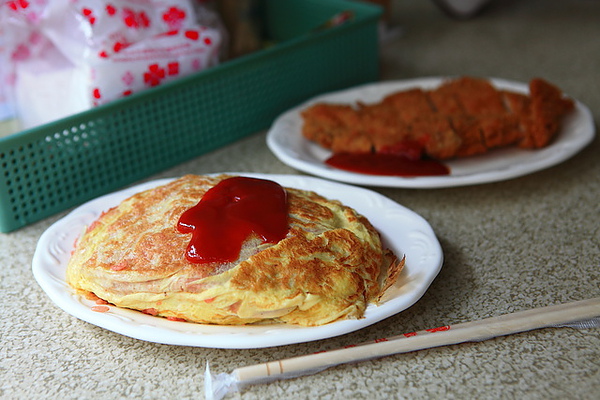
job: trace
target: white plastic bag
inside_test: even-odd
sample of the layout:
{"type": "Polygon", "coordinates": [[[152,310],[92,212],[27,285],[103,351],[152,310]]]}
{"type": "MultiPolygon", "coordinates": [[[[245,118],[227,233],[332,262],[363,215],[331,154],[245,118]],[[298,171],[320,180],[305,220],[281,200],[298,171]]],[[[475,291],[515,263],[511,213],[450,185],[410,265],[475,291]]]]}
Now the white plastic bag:
{"type": "Polygon", "coordinates": [[[70,115],[161,84],[218,64],[224,32],[218,25],[216,17],[210,10],[202,9],[203,22],[198,16],[194,1],[170,0],[10,0],[3,3],[0,12],[0,22],[6,34],[2,57],[8,60],[8,67],[3,69],[3,80],[7,84],[24,129],[70,115]]]}

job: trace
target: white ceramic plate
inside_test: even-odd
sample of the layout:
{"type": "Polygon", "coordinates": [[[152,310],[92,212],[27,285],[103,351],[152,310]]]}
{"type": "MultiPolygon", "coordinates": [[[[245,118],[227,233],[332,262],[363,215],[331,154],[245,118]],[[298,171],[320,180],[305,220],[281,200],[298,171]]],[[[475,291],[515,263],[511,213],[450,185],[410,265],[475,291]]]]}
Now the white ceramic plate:
{"type": "MultiPolygon", "coordinates": [[[[319,102],[354,104],[359,100],[367,104],[378,102],[389,93],[414,88],[432,89],[442,84],[443,78],[436,77],[402,81],[394,81],[371,84],[319,96],[283,114],[276,119],[267,135],[267,143],[272,152],[285,164],[304,172],[334,180],[361,185],[406,188],[432,188],[451,187],[487,183],[509,179],[532,173],[560,163],[573,156],[592,141],[595,131],[592,114],[586,106],[576,100],[575,110],[564,119],[561,130],[551,145],[539,150],[526,150],[513,147],[493,150],[487,154],[444,162],[451,170],[450,175],[442,176],[410,177],[378,176],[349,172],[328,166],[323,162],[330,156],[331,152],[304,138],[301,133],[302,121],[300,112],[310,105],[319,102]]],[[[489,79],[496,87],[528,94],[528,88],[526,84],[497,79],[489,79]]]]}
{"type": "Polygon", "coordinates": [[[425,292],[441,268],[443,257],[441,247],[431,227],[422,217],[382,195],[369,190],[310,177],[291,175],[266,175],[245,173],[241,175],[273,180],[284,186],[312,190],[329,198],[340,200],[369,218],[382,235],[385,245],[400,255],[405,254],[407,261],[396,286],[392,287],[380,306],[369,305],[364,319],[341,321],[318,327],[300,327],[282,324],[258,326],[216,326],[174,321],[112,306],[108,312],[96,312],[91,309],[96,304],[75,293],[65,282],[66,266],[75,240],[86,226],[96,219],[101,213],[137,192],[166,183],[170,179],[153,181],[95,199],[77,208],[46,230],[40,238],[33,259],[33,273],[38,283],[56,305],[76,317],[103,328],[131,337],[152,342],[168,344],[217,348],[259,348],[311,341],[336,336],[363,328],[400,312],[414,304],[425,292]]]}

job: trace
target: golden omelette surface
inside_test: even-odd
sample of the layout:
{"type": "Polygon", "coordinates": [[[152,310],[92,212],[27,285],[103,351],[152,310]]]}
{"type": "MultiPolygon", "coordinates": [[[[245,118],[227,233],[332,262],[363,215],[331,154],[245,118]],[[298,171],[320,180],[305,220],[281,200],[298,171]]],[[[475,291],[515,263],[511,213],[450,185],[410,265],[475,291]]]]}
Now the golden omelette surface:
{"type": "Polygon", "coordinates": [[[239,259],[234,262],[201,264],[188,262],[184,254],[192,234],[182,234],[177,229],[177,223],[182,213],[197,204],[205,192],[227,176],[211,177],[188,175],[165,185],[136,194],[100,216],[79,239],[67,268],[67,281],[73,288],[90,293],[117,306],[139,310],[155,315],[202,323],[225,324],[245,324],[261,322],[281,322],[310,326],[320,325],[346,318],[361,318],[369,302],[374,302],[391,282],[384,283],[389,274],[394,280],[403,265],[390,251],[383,249],[379,235],[367,219],[350,208],[312,192],[287,188],[290,230],[284,239],[275,244],[265,243],[258,237],[251,237],[244,243],[239,259]]]}

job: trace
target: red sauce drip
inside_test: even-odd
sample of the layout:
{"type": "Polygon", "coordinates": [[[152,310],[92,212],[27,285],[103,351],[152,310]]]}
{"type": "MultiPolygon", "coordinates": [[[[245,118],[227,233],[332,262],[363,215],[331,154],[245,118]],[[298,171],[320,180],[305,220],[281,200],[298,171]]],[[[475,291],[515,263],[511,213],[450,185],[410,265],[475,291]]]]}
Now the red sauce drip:
{"type": "Polygon", "coordinates": [[[233,177],[222,181],[207,191],[197,205],[185,211],[180,217],[177,228],[181,233],[191,233],[192,237],[186,251],[186,259],[193,263],[230,262],[237,260],[243,243],[254,232],[266,243],[276,243],[285,237],[289,229],[288,222],[287,195],[285,189],[273,181],[243,177],[233,177]]]}
{"type": "Polygon", "coordinates": [[[345,153],[338,153],[333,155],[324,162],[329,165],[344,170],[360,173],[374,175],[413,177],[420,176],[428,176],[447,175],[451,172],[447,166],[435,160],[423,159],[415,159],[403,155],[383,153],[361,153],[357,154],[345,153]]]}

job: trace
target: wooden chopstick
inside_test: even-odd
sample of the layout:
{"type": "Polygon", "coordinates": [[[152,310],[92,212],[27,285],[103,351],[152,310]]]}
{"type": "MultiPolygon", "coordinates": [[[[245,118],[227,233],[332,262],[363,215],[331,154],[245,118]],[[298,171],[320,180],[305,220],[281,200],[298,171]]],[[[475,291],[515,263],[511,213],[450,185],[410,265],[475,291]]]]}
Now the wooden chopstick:
{"type": "Polygon", "coordinates": [[[238,388],[248,385],[312,374],[337,365],[354,362],[358,362],[390,355],[430,348],[473,341],[480,341],[496,337],[584,320],[600,316],[600,297],[591,299],[527,310],[460,324],[432,329],[378,340],[364,344],[259,364],[237,368],[231,374],[238,388]]]}

